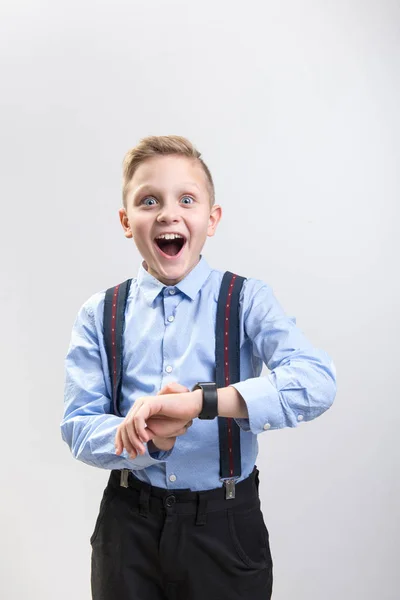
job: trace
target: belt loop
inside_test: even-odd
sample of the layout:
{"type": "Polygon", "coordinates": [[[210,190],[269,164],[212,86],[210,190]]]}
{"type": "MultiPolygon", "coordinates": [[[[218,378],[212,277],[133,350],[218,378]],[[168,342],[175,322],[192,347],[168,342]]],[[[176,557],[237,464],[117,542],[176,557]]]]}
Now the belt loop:
{"type": "Polygon", "coordinates": [[[197,498],[196,526],[205,525],[207,521],[207,499],[205,495],[199,492],[197,498]]]}
{"type": "Polygon", "coordinates": [[[139,513],[142,517],[147,518],[148,516],[149,509],[150,489],[147,489],[143,487],[140,489],[139,504],[139,513]]]}

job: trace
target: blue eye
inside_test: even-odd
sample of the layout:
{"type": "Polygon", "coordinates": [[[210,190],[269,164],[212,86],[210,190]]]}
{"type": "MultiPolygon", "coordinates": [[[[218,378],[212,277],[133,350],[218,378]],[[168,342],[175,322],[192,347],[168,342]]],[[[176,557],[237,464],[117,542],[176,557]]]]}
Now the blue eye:
{"type": "Polygon", "coordinates": [[[181,201],[185,204],[190,204],[194,202],[193,198],[190,196],[186,195],[182,197],[181,201]]]}
{"type": "Polygon", "coordinates": [[[157,201],[154,197],[148,196],[150,197],[145,197],[141,202],[147,206],[151,206],[155,205],[153,203],[157,202],[157,201]]]}

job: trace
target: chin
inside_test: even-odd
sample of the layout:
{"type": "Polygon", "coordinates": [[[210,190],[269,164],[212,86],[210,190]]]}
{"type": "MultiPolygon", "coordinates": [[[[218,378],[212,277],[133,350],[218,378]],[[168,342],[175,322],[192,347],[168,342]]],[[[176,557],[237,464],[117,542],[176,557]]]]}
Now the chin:
{"type": "Polygon", "coordinates": [[[168,267],[161,269],[159,273],[165,284],[168,280],[168,285],[174,285],[183,279],[194,267],[197,263],[196,262],[182,266],[177,266],[179,265],[168,267]]]}

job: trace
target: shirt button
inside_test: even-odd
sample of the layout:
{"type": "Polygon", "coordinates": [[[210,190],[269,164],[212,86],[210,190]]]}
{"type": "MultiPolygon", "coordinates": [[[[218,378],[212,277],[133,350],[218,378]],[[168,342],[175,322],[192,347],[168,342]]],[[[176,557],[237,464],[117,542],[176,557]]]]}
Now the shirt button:
{"type": "Polygon", "coordinates": [[[298,415],[297,420],[299,421],[303,421],[304,418],[303,415],[299,414],[301,415],[298,415]]]}
{"type": "Polygon", "coordinates": [[[177,478],[176,475],[172,474],[169,476],[169,480],[172,482],[175,482],[177,478]]]}
{"type": "Polygon", "coordinates": [[[168,319],[168,320],[171,324],[174,320],[174,316],[169,316],[168,319]]]}
{"type": "Polygon", "coordinates": [[[266,423],[263,428],[265,430],[269,430],[271,427],[270,423],[266,423]]]}
{"type": "Polygon", "coordinates": [[[168,365],[165,370],[166,370],[167,373],[171,373],[173,369],[173,367],[169,365],[168,365]]]}
{"type": "Polygon", "coordinates": [[[176,290],[174,289],[170,289],[169,292],[170,295],[174,295],[176,292],[176,290]]]}

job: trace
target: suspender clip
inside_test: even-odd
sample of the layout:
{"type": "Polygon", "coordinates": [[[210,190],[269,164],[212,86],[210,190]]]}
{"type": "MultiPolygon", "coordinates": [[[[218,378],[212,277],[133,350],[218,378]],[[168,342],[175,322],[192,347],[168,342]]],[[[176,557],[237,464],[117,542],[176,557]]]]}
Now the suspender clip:
{"type": "Polygon", "coordinates": [[[237,478],[230,478],[232,479],[227,479],[223,480],[223,481],[225,488],[225,499],[227,500],[236,498],[235,497],[235,487],[237,478]]]}
{"type": "Polygon", "coordinates": [[[120,487],[128,488],[128,482],[129,470],[127,469],[123,469],[121,470],[120,481],[120,487]]]}

